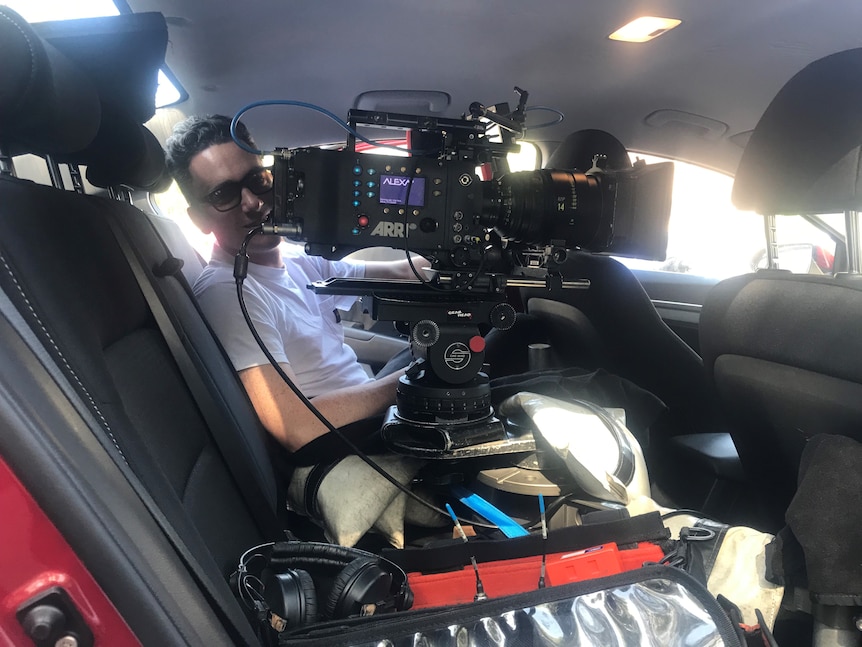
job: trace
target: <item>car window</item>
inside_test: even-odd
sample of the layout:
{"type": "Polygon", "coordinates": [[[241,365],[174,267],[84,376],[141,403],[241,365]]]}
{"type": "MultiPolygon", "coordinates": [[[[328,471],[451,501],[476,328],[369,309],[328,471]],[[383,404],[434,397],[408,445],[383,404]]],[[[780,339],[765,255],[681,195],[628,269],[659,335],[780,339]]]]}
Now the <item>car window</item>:
{"type": "Polygon", "coordinates": [[[511,172],[534,170],[538,168],[540,159],[538,148],[531,142],[523,141],[519,143],[519,151],[507,154],[507,159],[509,166],[511,172]]]}
{"type": "MultiPolygon", "coordinates": [[[[666,261],[646,261],[624,258],[617,259],[632,269],[645,269],[690,274],[719,279],[750,272],[767,266],[765,221],[762,215],[737,209],[731,202],[733,178],[718,172],[691,164],[642,154],[632,154],[632,159],[642,158],[648,163],[671,161],[675,166],[671,216],[669,221],[667,256],[666,261]]],[[[776,233],[779,267],[797,273],[831,273],[837,243],[824,231],[802,216],[782,215],[776,218],[776,233]]],[[[823,218],[840,233],[844,233],[843,216],[823,218]]]]}

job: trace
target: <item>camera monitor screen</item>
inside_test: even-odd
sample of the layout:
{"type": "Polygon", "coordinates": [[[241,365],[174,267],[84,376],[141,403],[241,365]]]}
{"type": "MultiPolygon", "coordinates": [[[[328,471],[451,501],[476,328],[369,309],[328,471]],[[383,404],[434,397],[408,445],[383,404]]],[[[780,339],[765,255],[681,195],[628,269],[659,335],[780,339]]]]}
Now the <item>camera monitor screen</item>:
{"type": "Polygon", "coordinates": [[[424,206],[425,186],[425,178],[419,177],[409,177],[389,175],[380,175],[380,185],[379,202],[382,204],[388,204],[418,206],[424,206]],[[409,201],[406,199],[409,186],[409,201]]]}

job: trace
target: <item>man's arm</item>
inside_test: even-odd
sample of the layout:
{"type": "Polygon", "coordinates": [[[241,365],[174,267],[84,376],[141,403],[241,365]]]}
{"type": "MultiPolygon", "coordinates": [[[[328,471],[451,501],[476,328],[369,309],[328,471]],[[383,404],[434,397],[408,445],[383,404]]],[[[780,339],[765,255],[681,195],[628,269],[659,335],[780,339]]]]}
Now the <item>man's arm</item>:
{"type": "MultiPolygon", "coordinates": [[[[407,259],[392,261],[365,261],[365,274],[366,278],[385,279],[404,279],[418,281],[419,279],[407,259]]],[[[422,256],[412,255],[413,265],[421,278],[421,280],[429,280],[424,271],[425,268],[429,267],[429,261],[422,256]]]]}
{"type": "MultiPolygon", "coordinates": [[[[267,364],[242,370],[238,374],[264,427],[283,445],[290,451],[296,451],[309,442],[329,431],[300,400],[284,382],[272,366],[267,364]]],[[[323,394],[311,399],[314,405],[333,426],[338,427],[381,413],[394,402],[397,381],[403,370],[380,379],[323,394]]],[[[296,381],[296,376],[288,364],[279,364],[291,380],[296,381]]]]}

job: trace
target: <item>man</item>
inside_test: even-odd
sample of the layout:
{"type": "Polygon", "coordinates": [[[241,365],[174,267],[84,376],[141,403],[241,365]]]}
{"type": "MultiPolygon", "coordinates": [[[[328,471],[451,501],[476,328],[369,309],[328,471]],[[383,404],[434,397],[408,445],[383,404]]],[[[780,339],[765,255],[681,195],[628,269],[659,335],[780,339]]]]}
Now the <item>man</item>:
{"type": "MultiPolygon", "coordinates": [[[[203,232],[215,234],[212,258],[193,288],[199,303],[227,352],[263,425],[293,456],[295,462],[306,465],[332,459],[332,439],[327,436],[327,429],[288,387],[254,341],[239,307],[233,270],[235,256],[248,232],[267,218],[272,208],[272,175],[259,156],[242,149],[231,138],[229,117],[191,117],[176,126],[166,145],[167,165],[187,200],[189,217],[203,232]]],[[[257,235],[248,243],[248,275],[243,284],[246,307],[265,345],[289,377],[333,426],[343,427],[381,413],[394,402],[396,384],[402,370],[376,380],[368,376],[344,340],[343,330],[335,315],[335,307],[348,308],[355,297],[318,296],[306,288],[307,283],[336,276],[357,278],[416,279],[408,260],[389,262],[333,262],[307,255],[296,245],[283,245],[280,236],[257,235]]],[[[238,137],[251,148],[257,148],[246,127],[240,123],[236,129],[238,137]]]]}
{"type": "MultiPolygon", "coordinates": [[[[228,117],[193,117],[176,126],[167,144],[167,164],[187,199],[189,216],[202,231],[216,235],[212,259],[194,286],[201,307],[226,350],[264,426],[290,453],[294,465],[287,492],[292,506],[324,521],[328,539],[351,546],[373,526],[395,546],[403,545],[403,519],[434,525],[449,520],[434,513],[420,517],[421,508],[409,508],[403,495],[355,456],[348,456],[343,443],[328,431],[284,382],[257,345],[240,311],[233,272],[234,259],[249,231],[265,220],[272,209],[272,176],[258,156],[239,147],[230,136],[228,117]]],[[[250,240],[248,274],[244,282],[244,298],[249,314],[266,346],[289,377],[333,426],[343,428],[378,415],[393,403],[399,371],[375,381],[364,372],[351,349],[344,344],[343,330],[333,314],[334,307],[348,307],[336,297],[316,295],[305,287],[309,282],[334,276],[397,279],[416,279],[408,261],[385,263],[330,262],[281,245],[278,236],[258,235],[250,240]]],[[[409,483],[419,468],[419,461],[374,450],[375,461],[401,483],[409,483]]],[[[565,398],[568,376],[537,377],[529,385],[565,398]]],[[[514,383],[501,384],[500,394],[510,395],[520,391],[525,376],[518,376],[514,383]]],[[[240,123],[236,135],[251,148],[257,148],[247,130],[240,123]]],[[[367,428],[353,426],[360,440],[367,440],[367,428]]],[[[579,389],[582,376],[576,376],[574,386],[579,389]]]]}

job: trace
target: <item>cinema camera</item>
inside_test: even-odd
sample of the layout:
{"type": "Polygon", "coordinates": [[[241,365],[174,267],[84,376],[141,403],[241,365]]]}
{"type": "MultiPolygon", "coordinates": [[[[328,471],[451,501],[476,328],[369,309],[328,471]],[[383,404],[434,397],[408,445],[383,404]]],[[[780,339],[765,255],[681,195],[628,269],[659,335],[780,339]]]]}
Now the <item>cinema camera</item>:
{"type": "Polygon", "coordinates": [[[558,269],[568,250],[577,249],[664,260],[673,165],[638,163],[626,170],[608,170],[602,151],[597,151],[591,170],[553,169],[509,173],[506,158],[524,132],[526,93],[516,88],[521,101],[512,113],[504,103],[488,108],[474,102],[465,118],[453,119],[357,110],[349,111],[348,122],[353,131],[344,149],[277,149],[274,166],[274,209],[267,231],[305,244],[308,253],[334,259],[364,248],[389,247],[424,256],[432,266],[417,282],[335,279],[310,286],[319,293],[370,296],[372,318],[397,322],[408,332],[417,358],[401,379],[384,431],[403,448],[405,437],[418,453],[445,454],[456,447],[505,438],[506,431],[491,409],[487,374],[483,373],[484,343],[479,327],[505,329],[513,325],[515,312],[506,300],[506,287],[557,286],[586,289],[589,281],[564,280],[558,269]],[[407,130],[410,157],[357,152],[356,130],[359,126],[407,130]]]}

